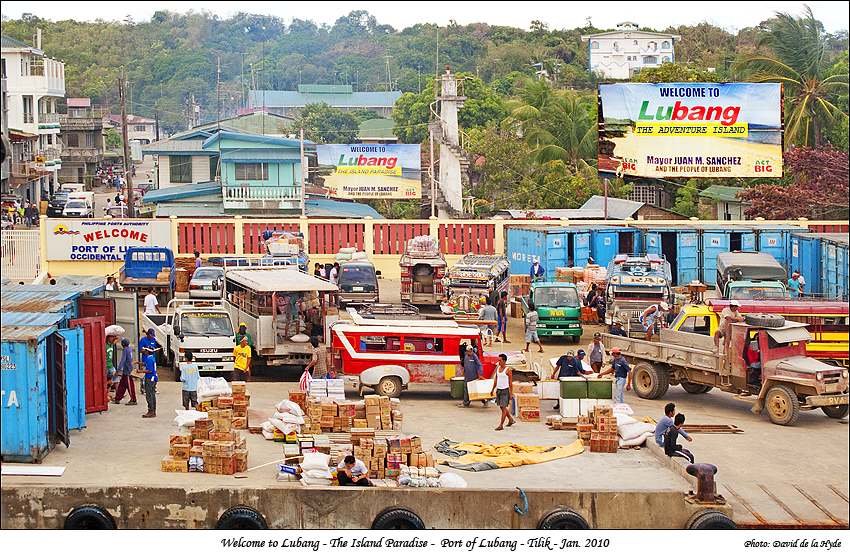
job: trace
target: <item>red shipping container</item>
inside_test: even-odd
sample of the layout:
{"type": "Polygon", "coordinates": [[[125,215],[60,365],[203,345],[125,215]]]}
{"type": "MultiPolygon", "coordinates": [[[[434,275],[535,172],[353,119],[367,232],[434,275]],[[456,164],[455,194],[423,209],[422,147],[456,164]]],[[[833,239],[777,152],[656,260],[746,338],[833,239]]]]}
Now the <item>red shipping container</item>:
{"type": "Polygon", "coordinates": [[[70,323],[71,328],[81,327],[84,331],[85,387],[86,395],[86,413],[108,411],[108,400],[105,364],[105,317],[100,315],[95,317],[72,319],[70,323]]]}

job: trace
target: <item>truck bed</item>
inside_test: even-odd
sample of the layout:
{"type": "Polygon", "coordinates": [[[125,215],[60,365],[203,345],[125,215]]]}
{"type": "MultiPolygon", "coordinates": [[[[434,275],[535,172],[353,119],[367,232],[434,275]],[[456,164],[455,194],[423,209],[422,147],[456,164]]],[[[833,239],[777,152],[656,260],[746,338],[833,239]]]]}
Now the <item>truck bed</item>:
{"type": "Polygon", "coordinates": [[[609,353],[612,348],[619,348],[629,361],[632,359],[666,363],[671,365],[712,372],[719,372],[721,357],[714,351],[712,338],[701,335],[662,329],[659,342],[652,342],[640,339],[629,338],[607,334],[603,334],[603,342],[609,353]]]}

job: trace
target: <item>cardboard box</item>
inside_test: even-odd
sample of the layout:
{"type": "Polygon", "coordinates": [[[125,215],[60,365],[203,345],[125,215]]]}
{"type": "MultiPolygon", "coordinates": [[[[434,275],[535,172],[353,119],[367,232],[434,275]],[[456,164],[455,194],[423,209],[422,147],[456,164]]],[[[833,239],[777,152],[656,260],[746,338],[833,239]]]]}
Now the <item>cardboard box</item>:
{"type": "Polygon", "coordinates": [[[188,473],[188,459],[177,459],[171,456],[166,456],[161,459],[161,471],[166,472],[184,472],[188,473]]]}
{"type": "Polygon", "coordinates": [[[235,394],[239,393],[240,394],[245,394],[247,385],[245,381],[234,381],[230,383],[232,393],[235,394]]]}
{"type": "Polygon", "coordinates": [[[515,394],[514,397],[516,400],[517,407],[521,409],[525,407],[532,408],[540,408],[540,396],[533,394],[515,394]]]}
{"type": "Polygon", "coordinates": [[[170,446],[169,451],[169,455],[175,458],[186,459],[190,456],[190,452],[192,448],[191,443],[175,443],[170,446]]]}
{"type": "Polygon", "coordinates": [[[247,429],[248,425],[247,424],[247,417],[235,416],[232,419],[232,428],[239,429],[247,429]]]}
{"type": "Polygon", "coordinates": [[[171,434],[169,440],[169,445],[180,444],[192,444],[192,439],[191,435],[181,434],[171,434]]]}

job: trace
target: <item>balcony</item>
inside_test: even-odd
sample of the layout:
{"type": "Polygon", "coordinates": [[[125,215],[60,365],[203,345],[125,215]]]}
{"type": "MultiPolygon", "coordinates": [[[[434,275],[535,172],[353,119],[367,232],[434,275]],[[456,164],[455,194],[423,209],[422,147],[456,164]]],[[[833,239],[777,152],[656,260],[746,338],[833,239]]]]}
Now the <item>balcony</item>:
{"type": "Polygon", "coordinates": [[[257,186],[241,185],[224,185],[223,190],[223,201],[225,209],[267,209],[271,210],[284,209],[297,209],[300,205],[300,191],[298,187],[257,186]]]}
{"type": "Polygon", "coordinates": [[[85,162],[89,162],[96,163],[102,161],[103,157],[103,151],[97,148],[91,147],[75,147],[65,145],[61,153],[61,158],[66,161],[85,162]]]}
{"type": "Polygon", "coordinates": [[[80,117],[73,116],[65,114],[60,114],[59,122],[62,129],[66,131],[81,130],[99,130],[103,128],[103,120],[101,116],[90,114],[80,117]]]}

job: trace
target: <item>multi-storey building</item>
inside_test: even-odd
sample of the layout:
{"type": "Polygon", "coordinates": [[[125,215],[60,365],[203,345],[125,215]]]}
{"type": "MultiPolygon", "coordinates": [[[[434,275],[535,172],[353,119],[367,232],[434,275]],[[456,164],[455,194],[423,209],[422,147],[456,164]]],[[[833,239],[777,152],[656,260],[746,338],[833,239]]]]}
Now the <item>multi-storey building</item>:
{"type": "Polygon", "coordinates": [[[103,109],[96,107],[92,107],[90,98],[69,98],[67,102],[67,113],[61,115],[62,167],[59,175],[62,182],[84,183],[91,186],[98,167],[104,160],[105,144],[103,120],[103,109]]]}
{"type": "Polygon", "coordinates": [[[588,42],[588,50],[589,70],[604,79],[630,79],[643,68],[660,66],[664,63],[671,63],[675,61],[674,50],[675,41],[679,40],[681,36],[665,33],[658,33],[638,30],[638,25],[627,22],[616,25],[618,30],[581,36],[582,41],[588,42]]]}

